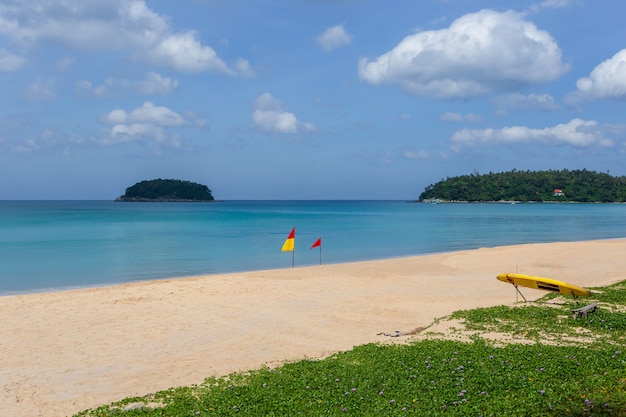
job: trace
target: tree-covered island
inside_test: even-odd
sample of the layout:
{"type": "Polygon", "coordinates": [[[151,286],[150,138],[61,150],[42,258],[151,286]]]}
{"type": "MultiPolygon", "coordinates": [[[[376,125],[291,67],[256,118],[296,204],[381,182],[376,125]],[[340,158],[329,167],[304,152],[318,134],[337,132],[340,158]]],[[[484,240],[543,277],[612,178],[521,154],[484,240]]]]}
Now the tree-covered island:
{"type": "Polygon", "coordinates": [[[473,174],[449,178],[428,186],[420,195],[419,201],[492,202],[626,202],[626,176],[614,177],[609,174],[586,170],[565,170],[531,171],[519,171],[515,170],[501,173],[473,174]]]}
{"type": "Polygon", "coordinates": [[[121,202],[208,202],[215,201],[210,189],[206,185],[175,179],[157,179],[153,180],[146,180],[139,182],[132,186],[127,188],[124,195],[119,197],[114,201],[121,202]]]}

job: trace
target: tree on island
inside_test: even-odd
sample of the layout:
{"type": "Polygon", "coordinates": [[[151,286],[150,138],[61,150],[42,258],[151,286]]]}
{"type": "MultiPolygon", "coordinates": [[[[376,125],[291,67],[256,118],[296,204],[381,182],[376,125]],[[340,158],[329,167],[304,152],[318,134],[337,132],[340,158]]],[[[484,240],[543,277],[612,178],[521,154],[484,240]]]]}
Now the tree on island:
{"type": "Polygon", "coordinates": [[[203,202],[214,201],[211,191],[206,185],[175,179],[156,179],[154,180],[146,180],[139,182],[132,186],[127,188],[125,194],[116,199],[116,201],[130,202],[139,201],[161,201],[165,202],[178,201],[194,201],[203,202]]]}
{"type": "Polygon", "coordinates": [[[606,173],[585,170],[564,170],[535,171],[519,171],[515,170],[503,173],[475,174],[453,177],[428,186],[420,196],[418,201],[431,200],[479,202],[498,201],[543,202],[626,202],[626,177],[613,177],[606,173]]]}

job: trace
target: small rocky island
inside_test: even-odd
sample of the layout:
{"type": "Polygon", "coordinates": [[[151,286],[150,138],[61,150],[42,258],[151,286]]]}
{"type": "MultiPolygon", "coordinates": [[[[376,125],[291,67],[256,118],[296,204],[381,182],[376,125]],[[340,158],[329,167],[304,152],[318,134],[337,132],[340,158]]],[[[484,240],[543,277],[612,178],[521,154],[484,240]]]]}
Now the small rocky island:
{"type": "Polygon", "coordinates": [[[156,179],[141,181],[126,189],[125,194],[117,198],[115,202],[211,202],[215,201],[210,189],[206,185],[175,179],[156,179]]]}

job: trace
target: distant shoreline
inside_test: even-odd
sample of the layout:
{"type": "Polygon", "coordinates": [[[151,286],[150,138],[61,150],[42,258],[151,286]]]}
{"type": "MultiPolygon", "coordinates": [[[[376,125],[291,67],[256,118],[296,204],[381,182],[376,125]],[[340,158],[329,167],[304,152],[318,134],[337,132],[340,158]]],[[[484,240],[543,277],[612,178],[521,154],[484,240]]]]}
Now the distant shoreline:
{"type": "Polygon", "coordinates": [[[182,202],[203,203],[209,203],[222,202],[225,200],[203,200],[185,199],[163,198],[153,199],[132,197],[128,197],[120,196],[113,201],[118,202],[139,202],[143,203],[144,202],[150,203],[173,202],[182,202]]]}
{"type": "Polygon", "coordinates": [[[430,199],[424,200],[415,200],[409,202],[429,204],[559,204],[557,205],[566,204],[626,204],[626,202],[615,201],[609,202],[594,202],[572,201],[529,201],[509,200],[487,201],[470,201],[452,200],[430,199]]]}

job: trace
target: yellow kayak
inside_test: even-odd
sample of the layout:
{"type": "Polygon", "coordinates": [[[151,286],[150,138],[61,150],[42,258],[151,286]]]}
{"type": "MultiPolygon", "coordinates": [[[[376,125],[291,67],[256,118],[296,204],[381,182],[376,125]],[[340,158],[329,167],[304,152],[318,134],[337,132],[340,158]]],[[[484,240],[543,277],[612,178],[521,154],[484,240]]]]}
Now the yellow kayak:
{"type": "Polygon", "coordinates": [[[506,273],[497,275],[498,280],[512,284],[516,286],[520,286],[553,292],[556,292],[567,295],[572,295],[575,297],[588,297],[592,295],[591,290],[561,281],[548,278],[512,273],[506,273]]]}

